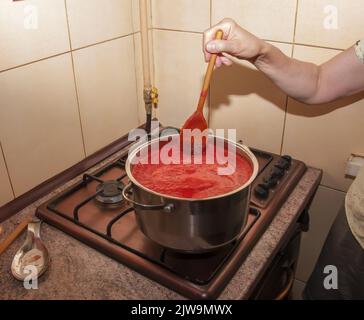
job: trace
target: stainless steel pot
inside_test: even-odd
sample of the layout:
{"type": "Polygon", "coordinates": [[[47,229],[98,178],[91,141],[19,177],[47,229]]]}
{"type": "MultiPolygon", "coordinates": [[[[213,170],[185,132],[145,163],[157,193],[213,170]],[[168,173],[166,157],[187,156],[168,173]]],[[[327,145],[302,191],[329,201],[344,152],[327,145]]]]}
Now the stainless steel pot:
{"type": "MultiPolygon", "coordinates": [[[[210,251],[226,245],[234,240],[240,233],[246,224],[250,192],[250,186],[258,174],[258,161],[252,152],[246,147],[224,139],[224,143],[231,143],[235,144],[237,152],[249,160],[253,168],[253,173],[248,182],[232,192],[209,198],[201,199],[189,199],[167,196],[153,191],[143,186],[132,175],[132,160],[143,148],[147,148],[154,143],[159,143],[159,139],[155,139],[140,146],[130,154],[126,163],[126,172],[130,180],[129,184],[123,189],[123,197],[134,206],[137,222],[143,233],[150,239],[164,247],[178,251],[193,253],[200,253],[210,251]]],[[[223,139],[218,137],[214,139],[223,139]]]]}

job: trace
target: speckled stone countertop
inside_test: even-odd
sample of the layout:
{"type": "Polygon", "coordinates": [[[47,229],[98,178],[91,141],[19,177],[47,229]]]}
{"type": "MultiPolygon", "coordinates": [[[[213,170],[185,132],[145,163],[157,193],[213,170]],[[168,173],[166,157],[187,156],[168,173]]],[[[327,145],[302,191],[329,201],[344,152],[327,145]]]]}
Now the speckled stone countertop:
{"type": "MultiPolygon", "coordinates": [[[[170,299],[184,299],[183,297],[167,288],[145,277],[91,248],[47,224],[42,224],[42,238],[51,255],[51,264],[49,270],[39,279],[38,290],[28,290],[23,287],[23,283],[16,280],[12,277],[10,270],[11,262],[15,253],[24,241],[25,233],[16,240],[0,257],[0,300],[9,299],[170,299]]],[[[264,273],[284,237],[298,218],[300,208],[319,181],[321,174],[320,170],[309,168],[300,181],[263,235],[218,299],[245,299],[253,287],[264,273]]],[[[80,179],[78,176],[65,185],[26,208],[1,224],[3,232],[0,236],[0,242],[11,232],[24,217],[33,215],[38,206],[80,179]]],[[[90,172],[120,156],[120,152],[91,169],[90,172]]]]}

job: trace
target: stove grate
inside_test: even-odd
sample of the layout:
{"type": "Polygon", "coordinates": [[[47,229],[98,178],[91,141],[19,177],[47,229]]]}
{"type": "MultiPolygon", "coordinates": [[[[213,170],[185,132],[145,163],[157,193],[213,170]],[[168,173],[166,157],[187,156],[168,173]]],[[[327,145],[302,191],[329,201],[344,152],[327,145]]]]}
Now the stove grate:
{"type": "MultiPolygon", "coordinates": [[[[160,266],[176,275],[197,285],[206,285],[215,277],[240,243],[255,224],[261,215],[258,209],[250,207],[249,213],[252,217],[242,232],[236,240],[221,249],[224,251],[218,261],[205,276],[197,276],[193,273],[185,272],[172,263],[167,262],[169,255],[182,254],[166,248],[161,247],[161,253],[158,257],[154,257],[121,242],[115,239],[112,234],[113,226],[125,216],[134,212],[134,207],[128,207],[119,213],[109,221],[104,232],[101,232],[82,222],[79,217],[79,212],[81,208],[94,199],[103,191],[101,190],[95,192],[81,201],[74,207],[72,216],[68,215],[57,208],[57,204],[72,193],[88,185],[91,181],[95,181],[101,184],[106,182],[99,177],[112,167],[117,166],[124,170],[126,161],[122,158],[117,161],[103,168],[99,171],[93,174],[84,174],[82,181],[72,188],[52,201],[47,204],[47,209],[98,236],[140,257],[160,266]]],[[[197,259],[209,254],[209,253],[199,255],[193,254],[193,257],[197,259]]],[[[114,180],[120,181],[128,176],[124,174],[114,180]]]]}

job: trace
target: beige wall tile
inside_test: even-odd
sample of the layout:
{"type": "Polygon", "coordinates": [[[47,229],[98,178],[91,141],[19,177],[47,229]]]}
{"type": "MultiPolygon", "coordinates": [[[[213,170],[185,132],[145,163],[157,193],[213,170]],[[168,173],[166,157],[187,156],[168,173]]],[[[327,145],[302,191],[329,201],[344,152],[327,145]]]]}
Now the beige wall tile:
{"type": "Polygon", "coordinates": [[[152,13],[153,27],[156,28],[170,29],[188,31],[194,31],[201,32],[207,29],[210,25],[210,0],[172,0],[174,1],[166,0],[152,0],[152,13]]]}
{"type": "Polygon", "coordinates": [[[229,17],[234,19],[242,26],[263,39],[289,42],[293,41],[296,9],[296,0],[276,0],[272,1],[262,0],[212,0],[212,23],[215,24],[224,18],[229,17]]]}
{"type": "Polygon", "coordinates": [[[203,56],[201,48],[202,35],[182,32],[166,31],[154,30],[153,34],[155,65],[155,79],[160,95],[160,101],[158,113],[160,120],[164,126],[172,126],[181,127],[186,119],[196,109],[206,66],[203,56]]]}
{"type": "Polygon", "coordinates": [[[86,151],[88,155],[103,147],[124,135],[131,129],[136,127],[138,123],[137,114],[137,104],[133,41],[132,35],[123,38],[114,40],[76,51],[74,55],[75,69],[83,129],[86,151]]]}
{"type": "Polygon", "coordinates": [[[72,48],[79,48],[91,44],[129,34],[133,32],[132,12],[132,7],[131,0],[66,0],[69,20],[72,48]]]}
{"type": "Polygon", "coordinates": [[[7,170],[5,164],[4,158],[3,158],[1,146],[0,147],[0,207],[14,198],[13,194],[8,175],[7,170]]]}
{"type": "Polygon", "coordinates": [[[310,229],[308,233],[303,233],[300,251],[300,255],[297,269],[296,278],[301,281],[307,282],[309,277],[312,272],[318,258],[327,235],[340,209],[344,202],[345,193],[337,191],[324,187],[320,187],[314,199],[310,209],[310,229]]]}
{"type": "MultiPolygon", "coordinates": [[[[322,184],[327,186],[344,191],[348,188],[352,180],[345,177],[345,167],[347,158],[353,153],[364,154],[364,100],[360,100],[364,95],[353,98],[348,98],[341,101],[325,105],[317,106],[308,106],[289,99],[285,134],[284,137],[284,152],[292,155],[304,161],[308,164],[323,169],[324,173],[322,184]]],[[[296,46],[294,55],[296,58],[317,63],[321,63],[329,59],[340,52],[335,50],[296,46]]]]}
{"type": "MultiPolygon", "coordinates": [[[[215,129],[222,128],[226,129],[231,128],[237,130],[237,139],[252,147],[260,148],[272,152],[280,153],[284,122],[286,103],[286,95],[282,92],[269,80],[261,73],[256,70],[250,63],[244,62],[245,63],[235,64],[231,67],[224,67],[216,70],[212,81],[211,90],[211,103],[210,126],[215,129]]],[[[289,56],[292,50],[291,45],[281,44],[274,44],[289,56]]]]}
{"type": "Polygon", "coordinates": [[[296,43],[314,45],[334,48],[345,49],[353,45],[358,40],[364,37],[363,28],[364,6],[362,0],[300,0],[299,5],[297,21],[296,38],[296,43]],[[337,25],[332,19],[337,15],[337,25]]]}
{"type": "Polygon", "coordinates": [[[0,71],[57,54],[69,51],[69,44],[67,24],[64,1],[62,0],[36,0],[15,2],[2,0],[0,4],[0,71]]]}
{"type": "Polygon", "coordinates": [[[1,73],[0,78],[0,95],[2,100],[0,111],[0,137],[16,197],[72,165],[82,159],[84,155],[78,110],[72,71],[72,66],[70,54],[63,55],[1,73]]]}

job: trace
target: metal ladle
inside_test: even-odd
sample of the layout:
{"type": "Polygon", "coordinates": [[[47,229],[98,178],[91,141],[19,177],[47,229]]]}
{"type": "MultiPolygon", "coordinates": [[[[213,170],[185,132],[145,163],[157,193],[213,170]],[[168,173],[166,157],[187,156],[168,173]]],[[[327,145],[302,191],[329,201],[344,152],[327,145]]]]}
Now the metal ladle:
{"type": "Polygon", "coordinates": [[[40,231],[41,221],[37,218],[33,218],[31,222],[28,225],[27,235],[26,239],[24,243],[21,247],[16,253],[12,262],[11,269],[13,276],[17,279],[23,281],[29,274],[29,267],[31,266],[37,268],[37,277],[40,277],[47,269],[49,265],[50,259],[49,254],[47,249],[43,243],[40,237],[40,231]]]}

